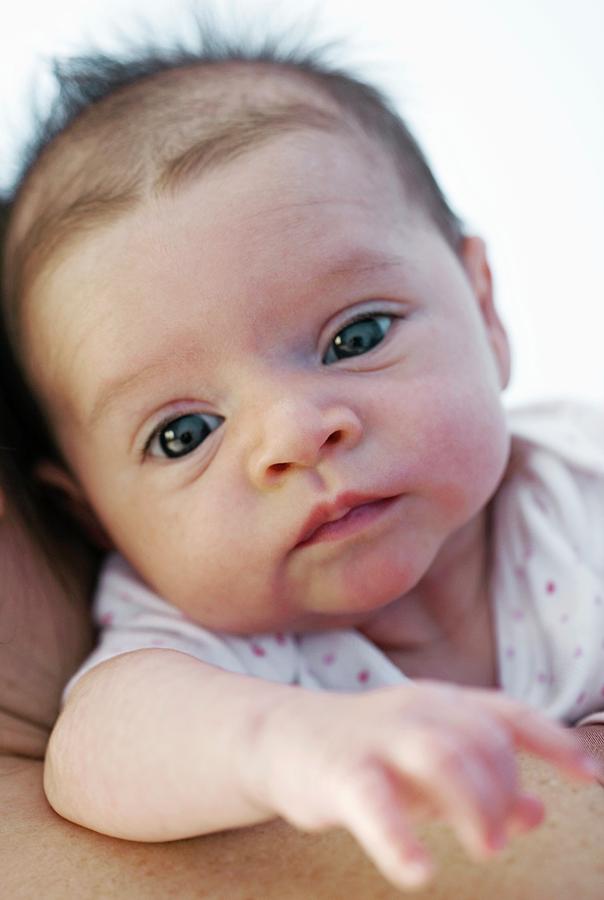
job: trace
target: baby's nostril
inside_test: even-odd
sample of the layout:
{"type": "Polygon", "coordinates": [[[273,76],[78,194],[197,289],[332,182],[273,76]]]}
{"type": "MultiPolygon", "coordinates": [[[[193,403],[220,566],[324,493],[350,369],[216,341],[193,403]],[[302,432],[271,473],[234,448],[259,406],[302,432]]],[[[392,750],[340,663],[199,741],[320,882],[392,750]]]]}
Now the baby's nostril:
{"type": "Polygon", "coordinates": [[[330,434],[326,440],[324,444],[334,444],[340,441],[342,434],[341,430],[337,430],[330,434]]]}
{"type": "Polygon", "coordinates": [[[289,465],[288,463],[277,463],[273,464],[269,467],[269,471],[277,474],[287,469],[289,465]]]}

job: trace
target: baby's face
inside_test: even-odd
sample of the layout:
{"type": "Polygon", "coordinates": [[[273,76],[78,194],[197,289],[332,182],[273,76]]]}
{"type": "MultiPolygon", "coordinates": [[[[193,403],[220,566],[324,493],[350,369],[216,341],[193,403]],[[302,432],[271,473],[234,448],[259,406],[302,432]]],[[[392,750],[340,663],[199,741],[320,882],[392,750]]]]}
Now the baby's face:
{"type": "MultiPolygon", "coordinates": [[[[499,397],[506,366],[500,324],[481,304],[481,278],[471,278],[436,228],[408,201],[392,166],[381,150],[334,135],[307,133],[285,136],[129,213],[124,219],[90,233],[52,273],[26,319],[34,380],[44,397],[79,490],[118,549],[158,592],[208,627],[242,632],[355,624],[412,588],[430,569],[440,553],[452,550],[493,493],[507,461],[508,440],[499,397]]],[[[476,242],[467,246],[469,260],[482,252],[476,242]]]]}

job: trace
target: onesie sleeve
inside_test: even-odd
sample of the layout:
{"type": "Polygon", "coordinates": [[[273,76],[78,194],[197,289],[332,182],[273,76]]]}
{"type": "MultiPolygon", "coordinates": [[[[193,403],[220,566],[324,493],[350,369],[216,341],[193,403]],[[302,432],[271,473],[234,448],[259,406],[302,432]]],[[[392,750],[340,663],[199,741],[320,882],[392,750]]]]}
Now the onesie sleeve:
{"type": "Polygon", "coordinates": [[[177,608],[162,599],[140,580],[129,564],[117,554],[112,554],[107,559],[102,570],[93,604],[93,620],[99,631],[97,646],[66,686],[63,695],[63,702],[75,683],[92,668],[116,656],[137,650],[148,649],[170,649],[185,653],[207,663],[234,673],[254,675],[271,681],[293,684],[298,682],[298,655],[295,637],[289,634],[279,633],[245,636],[236,636],[205,629],[177,608]]]}

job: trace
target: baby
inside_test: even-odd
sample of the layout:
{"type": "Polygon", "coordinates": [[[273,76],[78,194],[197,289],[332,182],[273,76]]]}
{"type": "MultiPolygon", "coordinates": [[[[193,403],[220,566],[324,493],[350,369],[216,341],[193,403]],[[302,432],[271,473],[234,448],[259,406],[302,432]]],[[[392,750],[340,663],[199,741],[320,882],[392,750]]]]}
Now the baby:
{"type": "Polygon", "coordinates": [[[66,818],[108,834],[136,840],[170,840],[282,817],[302,829],[346,826],[391,881],[409,887],[427,880],[432,862],[412,829],[418,815],[445,818],[472,856],[484,859],[503,847],[509,834],[538,825],[543,807],[518,784],[516,750],[532,751],[574,778],[596,775],[563,722],[595,721],[604,704],[604,424],[587,410],[549,406],[509,417],[500,403],[510,367],[507,337],[495,307],[485,245],[463,231],[404,124],[373,88],[303,55],[212,54],[138,60],[129,66],[98,58],[64,76],[65,100],[18,189],[6,242],[5,319],[12,347],[56,444],[56,453],[38,464],[39,475],[61,492],[73,513],[109,554],[94,608],[102,631],[96,651],[71,683],[46,756],[45,785],[50,804],[66,818]]]}

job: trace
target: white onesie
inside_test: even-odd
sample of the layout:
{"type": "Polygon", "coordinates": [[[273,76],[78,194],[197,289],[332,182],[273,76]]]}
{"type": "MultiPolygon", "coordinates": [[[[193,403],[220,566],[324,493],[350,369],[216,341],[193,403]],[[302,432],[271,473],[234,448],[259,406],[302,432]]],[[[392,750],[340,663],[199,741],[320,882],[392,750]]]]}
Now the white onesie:
{"type": "MultiPolygon", "coordinates": [[[[500,685],[506,692],[560,720],[572,724],[604,709],[604,415],[578,405],[549,403],[509,414],[513,451],[507,473],[493,501],[491,590],[497,639],[500,685]]],[[[130,650],[158,647],[178,650],[230,671],[315,689],[362,691],[409,680],[373,643],[354,629],[308,634],[274,633],[240,637],[205,629],[148,589],[124,559],[113,553],[104,564],[94,603],[94,617],[101,630],[98,645],[66,688],[65,694],[84,672],[103,661],[130,650]]],[[[604,721],[604,714],[590,716],[590,721],[604,721]]]]}

